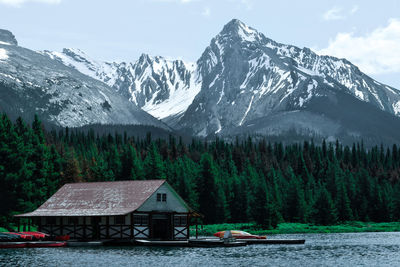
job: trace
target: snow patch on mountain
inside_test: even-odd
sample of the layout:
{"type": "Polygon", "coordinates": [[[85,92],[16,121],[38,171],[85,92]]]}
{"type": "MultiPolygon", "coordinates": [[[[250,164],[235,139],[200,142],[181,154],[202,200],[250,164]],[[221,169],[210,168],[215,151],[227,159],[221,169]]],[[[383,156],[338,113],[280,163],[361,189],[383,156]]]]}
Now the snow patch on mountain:
{"type": "Polygon", "coordinates": [[[116,63],[112,63],[102,62],[95,60],[90,57],[85,53],[79,49],[65,48],[62,52],[44,51],[43,53],[48,55],[50,58],[59,60],[66,65],[74,68],[80,72],[88,76],[102,81],[106,83],[107,85],[112,86],[114,85],[117,78],[117,68],[116,63]]]}
{"type": "Polygon", "coordinates": [[[247,115],[250,110],[254,99],[254,94],[251,98],[251,99],[247,108],[239,124],[240,127],[243,123],[247,115]]]}
{"type": "Polygon", "coordinates": [[[394,112],[396,115],[400,115],[400,101],[399,101],[395,103],[394,102],[393,107],[394,112]]]}
{"type": "Polygon", "coordinates": [[[5,49],[1,48],[0,49],[0,60],[4,60],[8,59],[7,51],[5,49]]]}

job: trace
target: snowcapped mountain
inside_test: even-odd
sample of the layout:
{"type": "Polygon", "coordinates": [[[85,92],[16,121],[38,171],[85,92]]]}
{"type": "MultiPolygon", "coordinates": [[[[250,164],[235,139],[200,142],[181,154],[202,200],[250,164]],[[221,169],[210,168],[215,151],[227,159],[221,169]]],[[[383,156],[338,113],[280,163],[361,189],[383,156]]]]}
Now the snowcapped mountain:
{"type": "MultiPolygon", "coordinates": [[[[350,120],[364,121],[357,117],[365,115],[380,117],[390,114],[400,117],[400,91],[378,82],[361,72],[357,67],[346,60],[328,56],[321,56],[308,49],[278,43],[266,37],[261,33],[238,20],[234,19],[224,26],[221,32],[214,38],[195,64],[187,64],[180,60],[168,60],[162,57],[154,57],[144,54],[134,63],[111,63],[95,61],[81,51],[72,49],[64,49],[62,53],[45,51],[45,54],[89,76],[104,82],[135,104],[152,115],[167,122],[171,127],[189,132],[196,136],[229,135],[248,133],[255,133],[271,135],[280,135],[293,129],[298,132],[336,138],[343,135],[359,136],[380,134],[367,129],[386,128],[381,125],[385,119],[368,122],[358,125],[350,120]],[[344,109],[348,113],[339,116],[344,109]]],[[[399,122],[395,119],[391,124],[399,122]]]]}
{"type": "Polygon", "coordinates": [[[64,49],[61,53],[47,51],[43,52],[53,59],[57,59],[66,65],[73,67],[77,70],[89,76],[102,81],[113,88],[141,108],[155,117],[161,119],[183,113],[191,103],[200,90],[200,86],[201,82],[198,77],[195,64],[188,64],[180,60],[168,60],[160,56],[152,57],[143,53],[135,63],[116,63],[100,62],[92,59],[83,52],[77,49],[64,49]]]}
{"type": "Polygon", "coordinates": [[[5,112],[12,117],[21,116],[28,121],[32,119],[34,114],[38,114],[43,121],[62,126],[76,127],[94,123],[109,124],[150,125],[168,129],[169,127],[142,110],[121,95],[115,93],[114,89],[101,82],[81,73],[75,69],[67,66],[40,53],[18,46],[14,36],[8,31],[0,30],[0,111],[5,112]]]}
{"type": "MultiPolygon", "coordinates": [[[[238,20],[231,20],[211,42],[197,62],[197,70],[202,81],[201,90],[187,110],[174,127],[192,131],[193,135],[206,136],[215,134],[230,135],[241,133],[280,135],[291,130],[336,138],[343,135],[354,136],[374,136],[382,134],[370,131],[376,128],[388,128],[381,124],[385,119],[371,121],[358,125],[362,121],[358,116],[387,117],[380,110],[400,117],[400,91],[375,81],[363,73],[355,66],[346,60],[327,56],[319,56],[307,48],[300,49],[294,46],[281,44],[267,38],[262,34],[238,20]],[[369,103],[366,106],[359,102],[369,103]],[[342,114],[345,109],[348,114],[342,114]]],[[[394,118],[390,123],[399,126],[399,119],[394,118]]],[[[399,135],[389,129],[395,137],[399,135]]]]}
{"type": "MultiPolygon", "coordinates": [[[[94,121],[105,123],[113,122],[112,116],[106,114],[103,106],[90,114],[90,118],[78,119],[87,113],[82,110],[82,103],[105,103],[104,93],[109,99],[115,98],[110,105],[118,111],[114,116],[128,115],[118,119],[129,124],[129,119],[143,116],[129,116],[126,109],[143,114],[149,113],[156,118],[161,119],[171,127],[192,135],[204,137],[218,135],[227,137],[239,134],[258,134],[274,136],[281,136],[294,131],[302,135],[329,138],[360,138],[378,141],[383,139],[389,142],[400,142],[400,91],[392,87],[379,83],[360,71],[357,67],[347,60],[317,54],[307,48],[301,48],[276,42],[238,20],[234,19],[224,26],[221,32],[215,36],[196,63],[186,63],[181,60],[171,60],[158,56],[143,54],[134,62],[104,62],[93,59],[78,49],[65,49],[61,52],[46,51],[38,53],[18,47],[15,39],[11,33],[0,33],[0,77],[16,84],[23,83],[18,88],[37,86],[43,93],[42,99],[48,99],[45,106],[40,106],[41,111],[64,126],[68,123],[79,125],[94,121]],[[31,61],[27,79],[20,71],[24,66],[26,58],[31,61]],[[73,87],[86,88],[86,95],[77,97],[73,87]],[[14,67],[6,68],[4,62],[14,62],[14,67]],[[62,103],[54,108],[52,103],[62,103]],[[96,96],[89,100],[91,94],[96,96]]],[[[146,123],[162,123],[146,117],[146,123]]],[[[137,124],[144,123],[135,119],[137,124]]]]}

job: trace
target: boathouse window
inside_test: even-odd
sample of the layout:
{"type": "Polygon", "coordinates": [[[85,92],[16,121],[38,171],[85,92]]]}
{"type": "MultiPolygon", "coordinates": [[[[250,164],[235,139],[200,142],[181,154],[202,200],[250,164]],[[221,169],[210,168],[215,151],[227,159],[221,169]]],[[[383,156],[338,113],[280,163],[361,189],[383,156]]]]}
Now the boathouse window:
{"type": "Polygon", "coordinates": [[[157,202],[162,202],[160,201],[165,202],[167,201],[167,194],[165,193],[157,193],[157,202]]]}
{"type": "Polygon", "coordinates": [[[187,217],[185,216],[174,216],[174,225],[175,227],[179,226],[177,227],[182,226],[187,226],[187,217]]]}
{"type": "Polygon", "coordinates": [[[160,201],[164,202],[167,202],[167,194],[165,194],[157,193],[157,202],[162,202],[160,201]]]}
{"type": "Polygon", "coordinates": [[[134,219],[134,225],[137,226],[147,226],[148,224],[148,216],[146,215],[134,215],[133,221],[134,219]]]}
{"type": "Polygon", "coordinates": [[[69,217],[68,220],[68,224],[71,225],[78,224],[78,218],[76,217],[69,217]]]}
{"type": "Polygon", "coordinates": [[[118,224],[125,224],[125,216],[121,215],[123,216],[115,216],[115,223],[118,224]]]}
{"type": "Polygon", "coordinates": [[[51,225],[55,225],[56,223],[56,217],[47,217],[46,220],[46,224],[51,225]]]}

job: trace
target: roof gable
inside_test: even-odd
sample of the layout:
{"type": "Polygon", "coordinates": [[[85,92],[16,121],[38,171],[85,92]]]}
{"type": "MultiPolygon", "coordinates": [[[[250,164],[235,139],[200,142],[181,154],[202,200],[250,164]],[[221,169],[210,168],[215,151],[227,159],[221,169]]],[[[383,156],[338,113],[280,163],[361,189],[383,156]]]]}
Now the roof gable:
{"type": "Polygon", "coordinates": [[[100,182],[66,184],[62,187],[50,198],[41,206],[33,212],[24,214],[16,215],[22,217],[49,216],[92,216],[123,215],[134,211],[140,207],[160,186],[166,182],[165,180],[136,180],[134,181],[100,182]]]}
{"type": "Polygon", "coordinates": [[[159,187],[136,211],[148,211],[171,212],[175,212],[182,213],[191,212],[192,210],[180,196],[173,189],[168,183],[165,183],[159,187]],[[166,201],[157,201],[157,193],[166,194],[166,201]]]}

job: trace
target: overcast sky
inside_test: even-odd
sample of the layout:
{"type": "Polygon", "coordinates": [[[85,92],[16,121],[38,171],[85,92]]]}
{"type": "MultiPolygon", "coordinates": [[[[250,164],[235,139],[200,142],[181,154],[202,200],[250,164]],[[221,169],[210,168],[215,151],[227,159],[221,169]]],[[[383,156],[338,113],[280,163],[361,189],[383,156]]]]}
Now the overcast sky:
{"type": "Polygon", "coordinates": [[[196,61],[214,36],[222,29],[223,25],[233,18],[237,18],[271,38],[279,42],[310,48],[321,53],[347,58],[360,67],[360,69],[378,80],[400,89],[400,1],[395,0],[365,1],[316,1],[226,0],[84,0],[0,0],[0,27],[10,30],[15,34],[20,45],[31,49],[61,51],[63,47],[80,48],[93,58],[110,61],[134,61],[143,53],[183,59],[187,61],[196,61]]]}

